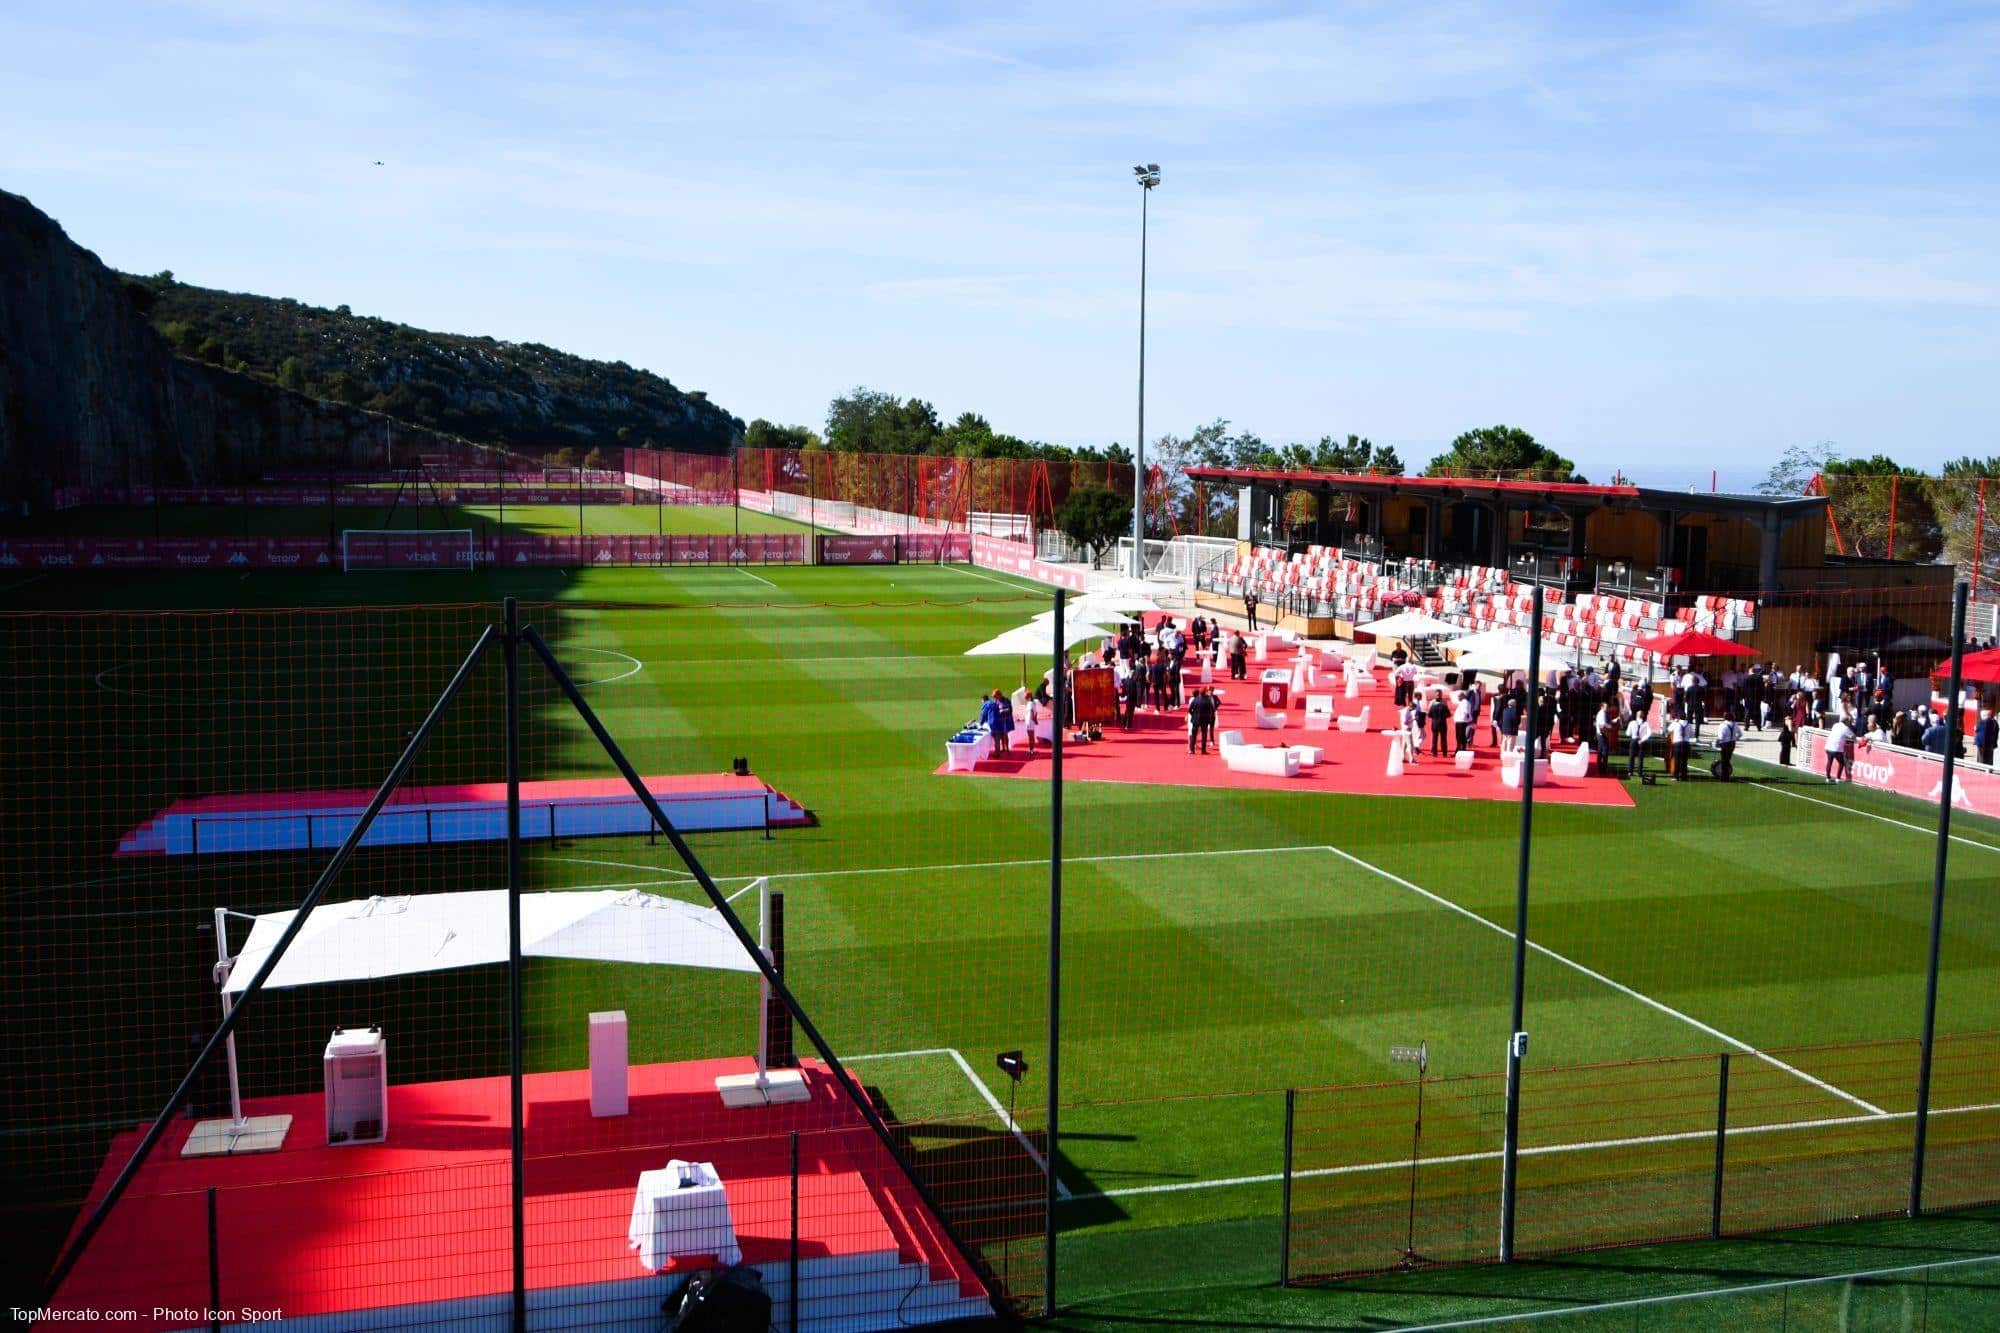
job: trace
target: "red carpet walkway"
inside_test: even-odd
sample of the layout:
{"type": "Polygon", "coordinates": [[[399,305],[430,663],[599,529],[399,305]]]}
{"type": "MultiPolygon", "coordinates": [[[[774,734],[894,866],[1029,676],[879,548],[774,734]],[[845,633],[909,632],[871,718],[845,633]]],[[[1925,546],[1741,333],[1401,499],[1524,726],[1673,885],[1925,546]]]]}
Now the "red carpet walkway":
{"type": "MultiPolygon", "coordinates": [[[[1519,801],[1520,791],[1502,783],[1496,749],[1489,744],[1474,746],[1478,757],[1472,770],[1457,770],[1448,758],[1425,758],[1396,778],[1385,776],[1391,738],[1379,734],[1394,722],[1386,671],[1376,672],[1383,683],[1372,689],[1364,684],[1357,699],[1344,699],[1338,671],[1325,672],[1308,692],[1334,695],[1337,714],[1352,715],[1367,707],[1372,711],[1366,732],[1305,731],[1303,698],[1293,695],[1286,729],[1257,730],[1255,716],[1258,664],[1251,663],[1249,681],[1228,681],[1225,672],[1217,672],[1214,688],[1222,692],[1217,731],[1240,730],[1249,744],[1314,745],[1325,751],[1319,764],[1291,778],[1230,771],[1216,753],[1188,755],[1183,714],[1139,712],[1134,732],[1106,729],[1102,743],[1066,746],[1064,779],[1200,787],[1509,801],[1519,801]]],[[[1620,779],[1597,776],[1582,779],[1542,778],[1536,785],[1536,802],[1625,807],[1635,804],[1620,779]]],[[[973,772],[949,776],[1047,778],[1049,752],[1044,744],[1028,759],[1017,738],[1014,755],[982,761],[973,772]]],[[[1478,738],[1490,741],[1487,723],[1481,722],[1478,738]]]]}

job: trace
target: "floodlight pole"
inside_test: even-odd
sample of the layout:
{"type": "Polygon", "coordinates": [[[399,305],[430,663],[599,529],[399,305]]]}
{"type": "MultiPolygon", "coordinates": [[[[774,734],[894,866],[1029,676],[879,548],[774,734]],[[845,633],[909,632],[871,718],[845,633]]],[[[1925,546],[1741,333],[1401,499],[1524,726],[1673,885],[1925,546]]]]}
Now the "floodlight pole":
{"type": "Polygon", "coordinates": [[[1924,1011],[1916,1101],[1909,1211],[1912,1217],[1922,1214],[1926,1150],[1946,879],[1954,791],[1955,759],[1962,722],[1960,697],[1963,683],[1963,657],[1969,585],[1962,580],[1955,586],[1952,631],[1951,663],[1946,708],[1948,739],[1944,751],[1934,869],[1924,1011]]]}
{"type": "Polygon", "coordinates": [[[1055,590],[1053,619],[1054,721],[1051,738],[1049,916],[1047,1023],[1047,1089],[1045,1166],[1044,1310],[1052,1315],[1056,1309],[1058,1168],[1057,1161],[1059,1122],[1062,901],[1063,771],[1064,745],[1068,706],[1066,626],[1067,593],[1061,587],[1055,590]]]}
{"type": "Polygon", "coordinates": [[[1507,1049],[1505,1123],[1502,1158],[1500,1260],[1508,1263],[1514,1256],[1521,1066],[1525,1050],[1524,1011],[1528,905],[1535,763],[1540,734],[1538,699],[1544,589],[1538,580],[1533,587],[1525,719],[1526,748],[1519,761],[1521,794],[1510,1028],[1507,1049]]]}
{"type": "Polygon", "coordinates": [[[521,640],[516,598],[505,597],[502,645],[504,672],[504,731],[507,820],[506,881],[508,912],[508,962],[510,1141],[510,1190],[512,1257],[512,1327],[515,1333],[526,1333],[525,1191],[524,1186],[524,1033],[522,977],[520,764],[519,759],[518,653],[521,640]]]}
{"type": "Polygon", "coordinates": [[[1137,427],[1134,452],[1133,552],[1129,573],[1135,580],[1144,577],[1144,534],[1145,446],[1144,442],[1147,244],[1149,201],[1151,189],[1159,184],[1160,177],[1156,167],[1134,168],[1142,192],[1141,273],[1139,311],[1139,347],[1137,413],[1137,427]]]}

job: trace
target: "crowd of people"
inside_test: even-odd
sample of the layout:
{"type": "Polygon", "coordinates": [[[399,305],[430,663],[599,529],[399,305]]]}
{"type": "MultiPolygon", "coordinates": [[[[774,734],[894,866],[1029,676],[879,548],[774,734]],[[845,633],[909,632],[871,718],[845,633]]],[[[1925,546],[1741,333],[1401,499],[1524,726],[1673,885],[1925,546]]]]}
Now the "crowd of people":
{"type": "MultiPolygon", "coordinates": [[[[1894,706],[1895,676],[1877,663],[1863,660],[1823,673],[1762,663],[1726,666],[1714,681],[1696,664],[1666,676],[1662,693],[1651,679],[1630,679],[1615,659],[1558,666],[1533,685],[1520,670],[1497,676],[1492,685],[1470,672],[1449,688],[1426,683],[1426,672],[1398,645],[1389,661],[1392,705],[1406,761],[1450,756],[1472,747],[1481,727],[1503,756],[1522,750],[1546,759],[1554,748],[1590,747],[1599,773],[1614,773],[1652,781],[1646,762],[1656,746],[1669,779],[1687,780],[1695,751],[1712,723],[1713,777],[1732,781],[1736,747],[1748,733],[1774,733],[1777,763],[1792,767],[1805,728],[1824,729],[1825,781],[1849,781],[1856,752],[1874,744],[1940,753],[1956,743],[1958,755],[1991,766],[2000,747],[2000,718],[1981,708],[1969,744],[1928,708],[1894,706]]],[[[1127,623],[1084,655],[1078,666],[1113,670],[1117,726],[1132,731],[1140,713],[1179,713],[1186,723],[1189,752],[1207,753],[1213,744],[1218,708],[1215,691],[1188,679],[1203,663],[1237,681],[1247,680],[1250,651],[1246,635],[1199,614],[1184,621],[1166,616],[1150,631],[1138,621],[1127,623]]],[[[992,733],[995,755],[1011,754],[1014,734],[1025,726],[1028,753],[1035,751],[1038,728],[1054,709],[1051,672],[1031,691],[995,692],[981,701],[979,721],[992,733]]]]}

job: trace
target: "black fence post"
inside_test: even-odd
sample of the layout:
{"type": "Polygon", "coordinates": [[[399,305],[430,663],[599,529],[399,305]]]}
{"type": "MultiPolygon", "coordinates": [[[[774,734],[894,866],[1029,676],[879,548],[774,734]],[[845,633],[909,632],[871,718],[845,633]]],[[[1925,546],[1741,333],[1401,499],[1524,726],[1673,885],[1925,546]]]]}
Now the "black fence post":
{"type": "Polygon", "coordinates": [[[790,1176],[790,1215],[787,1300],[788,1314],[787,1333],[796,1333],[799,1328],[800,1290],[799,1256],[800,1210],[800,1160],[798,1131],[794,1130],[789,1134],[790,1176]]]}
{"type": "Polygon", "coordinates": [[[525,1195],[524,1190],[524,1037],[522,971],[521,881],[521,829],[518,682],[519,625],[517,600],[509,596],[504,602],[503,662],[504,666],[504,730],[506,801],[506,882],[508,906],[509,955],[508,970],[510,1124],[510,1184],[512,1259],[512,1326],[516,1333],[526,1333],[525,1195]]]}
{"type": "Polygon", "coordinates": [[[206,1216],[209,1290],[208,1313],[211,1333],[221,1333],[221,1293],[219,1247],[218,1190],[212,1186],[206,1189],[206,1216]]]}
{"type": "Polygon", "coordinates": [[[1280,1286],[1289,1286],[1293,1196],[1296,1090],[1287,1088],[1284,1096],[1282,1183],[1281,1188],[1281,1216],[1279,1270],[1280,1286]]]}
{"type": "Polygon", "coordinates": [[[1961,700],[1968,586],[1963,580],[1955,588],[1949,680],[1946,705],[1947,742],[1944,751],[1939,798],[1939,819],[1936,839],[1925,998],[1917,1090],[1909,1204],[1908,1212],[1913,1217],[1921,1214],[1922,1209],[1943,916],[1954,787],[1956,753],[1961,740],[1961,700]]]}
{"type": "Polygon", "coordinates": [[[1067,594],[1059,587],[1054,591],[1054,606],[1052,658],[1054,682],[1053,701],[1054,722],[1051,739],[1049,911],[1047,1023],[1047,1093],[1045,1159],[1044,1311],[1050,1315],[1056,1311],[1059,1108],[1060,1064],[1064,742],[1070,707],[1066,630],[1067,594]]]}
{"type": "Polygon", "coordinates": [[[1718,1083],[1711,1210],[1711,1237],[1721,1237],[1726,1146],[1728,1095],[1731,1062],[1730,1053],[1725,1051],[1719,1055],[1718,1083]]]}
{"type": "Polygon", "coordinates": [[[1521,791],[1510,1030],[1507,1049],[1505,1120],[1502,1161],[1500,1251],[1502,1263],[1513,1259],[1517,1190],[1517,1169],[1521,1068],[1526,1046],[1524,1023],[1525,978],[1535,762],[1540,739],[1539,706],[1539,678],[1544,592],[1539,581],[1533,587],[1527,675],[1527,702],[1524,733],[1526,745],[1518,764],[1521,791]]]}

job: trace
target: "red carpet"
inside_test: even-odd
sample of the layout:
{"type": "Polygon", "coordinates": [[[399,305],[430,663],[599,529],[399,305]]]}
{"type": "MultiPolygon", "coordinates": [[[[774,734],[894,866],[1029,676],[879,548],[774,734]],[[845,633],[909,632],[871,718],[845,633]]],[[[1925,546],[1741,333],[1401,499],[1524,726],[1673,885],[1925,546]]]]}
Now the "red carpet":
{"type": "MultiPolygon", "coordinates": [[[[139,1309],[138,1329],[167,1329],[202,1321],[152,1316],[156,1306],[199,1310],[209,1304],[206,1189],[217,1186],[222,1301],[229,1308],[281,1309],[286,1317],[500,1297],[511,1290],[509,1143],[506,1078],[391,1086],[388,1141],[381,1145],[326,1147],[321,1093],[249,1100],[246,1113],[295,1115],[285,1149],[270,1154],[185,1159],[178,1156],[194,1122],[178,1121],[113,1212],[58,1297],[59,1308],[139,1309]]],[[[536,1074],[525,1079],[527,1263],[531,1290],[650,1280],[625,1239],[637,1175],[674,1157],[713,1162],[723,1180],[746,1263],[782,1264],[788,1249],[790,1197],[787,1133],[800,1131],[802,1257],[898,1251],[973,1295],[981,1290],[859,1116],[814,1062],[806,1066],[815,1096],[803,1104],[729,1111],[721,1108],[712,1079],[753,1068],[747,1059],[633,1067],[629,1116],[596,1119],[589,1116],[587,1071],[536,1074]]],[[[117,1137],[90,1197],[100,1197],[137,1142],[137,1131],[117,1137]]]]}
{"type": "MultiPolygon", "coordinates": [[[[1373,690],[1364,684],[1357,699],[1344,699],[1338,671],[1323,674],[1309,692],[1333,694],[1338,715],[1356,715],[1364,705],[1372,709],[1367,732],[1305,731],[1303,699],[1293,695],[1286,729],[1258,731],[1255,718],[1258,664],[1252,662],[1248,681],[1228,681],[1224,670],[1216,673],[1215,688],[1222,692],[1216,733],[1239,729],[1248,743],[1270,745],[1314,745],[1325,751],[1320,763],[1291,778],[1234,772],[1224,766],[1218,753],[1188,755],[1183,714],[1139,712],[1134,732],[1106,728],[1103,742],[1065,746],[1065,780],[1330,793],[1517,801],[1521,794],[1501,781],[1496,749],[1489,743],[1474,746],[1478,758],[1469,772],[1453,768],[1450,758],[1424,758],[1395,779],[1385,775],[1391,739],[1380,734],[1394,719],[1385,670],[1377,673],[1384,683],[1373,690]]],[[[1595,774],[1583,779],[1544,778],[1536,784],[1536,802],[1629,807],[1635,804],[1620,780],[1595,774]]],[[[1039,744],[1034,758],[1027,757],[1017,738],[1013,756],[982,761],[973,772],[949,776],[1047,778],[1048,747],[1039,744]]],[[[1490,742],[1488,723],[1481,721],[1477,739],[1490,742]]],[[[1276,653],[1270,665],[1290,665],[1291,653],[1281,664],[1276,653]]],[[[1198,683],[1198,672],[1183,679],[1198,683]]]]}

